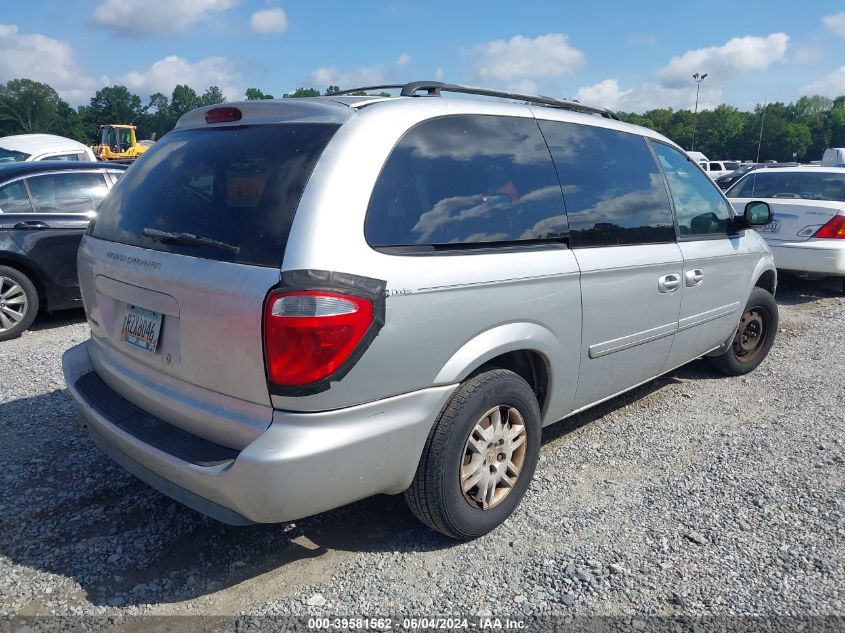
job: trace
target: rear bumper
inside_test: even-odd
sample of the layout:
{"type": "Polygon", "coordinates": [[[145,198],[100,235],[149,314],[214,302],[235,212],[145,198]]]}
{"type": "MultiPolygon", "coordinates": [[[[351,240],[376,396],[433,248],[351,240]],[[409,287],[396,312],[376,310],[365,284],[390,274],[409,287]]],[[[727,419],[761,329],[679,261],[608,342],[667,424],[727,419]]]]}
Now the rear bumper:
{"type": "Polygon", "coordinates": [[[845,275],[845,240],[838,240],[834,239],[826,240],[819,239],[802,242],[767,242],[774,256],[775,264],[778,269],[784,270],[806,272],[829,275],[845,275]]]}
{"type": "Polygon", "coordinates": [[[379,493],[398,493],[409,487],[431,426],[456,386],[435,387],[349,408],[317,413],[274,412],[273,422],[264,433],[240,451],[225,448],[179,430],[133,406],[96,377],[88,355],[87,342],[69,349],[63,356],[63,369],[68,388],[94,440],[115,460],[140,479],[183,504],[226,523],[239,524],[289,521],[318,513],[379,493]]]}

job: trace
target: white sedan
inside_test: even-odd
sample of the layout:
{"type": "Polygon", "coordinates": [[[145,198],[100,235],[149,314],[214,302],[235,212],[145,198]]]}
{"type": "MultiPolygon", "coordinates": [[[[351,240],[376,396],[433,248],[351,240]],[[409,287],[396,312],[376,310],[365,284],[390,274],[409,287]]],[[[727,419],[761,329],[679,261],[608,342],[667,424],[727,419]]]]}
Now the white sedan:
{"type": "Polygon", "coordinates": [[[774,215],[772,223],[758,229],[773,252],[778,269],[805,273],[816,276],[833,275],[842,277],[845,291],[845,168],[825,167],[796,167],[750,171],[725,192],[737,213],[742,213],[749,200],[763,200],[768,203],[774,215]]]}

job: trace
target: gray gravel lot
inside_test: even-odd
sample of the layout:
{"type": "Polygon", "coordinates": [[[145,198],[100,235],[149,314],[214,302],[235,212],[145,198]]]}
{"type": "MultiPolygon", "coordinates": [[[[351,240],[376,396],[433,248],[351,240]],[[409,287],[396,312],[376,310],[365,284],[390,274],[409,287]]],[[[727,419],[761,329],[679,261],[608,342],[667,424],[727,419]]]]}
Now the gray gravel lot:
{"type": "Polygon", "coordinates": [[[0,615],[63,614],[301,614],[382,615],[452,613],[510,615],[556,613],[648,616],[716,614],[845,615],[845,303],[835,283],[786,282],[779,296],[782,329],[768,360],[754,374],[733,380],[714,376],[701,361],[581,415],[548,428],[535,481],[517,512],[497,531],[472,543],[456,544],[417,525],[400,497],[382,496],[291,524],[238,528],[226,527],[176,504],[126,474],[98,451],[77,421],[61,377],[61,352],[87,337],[87,327],[79,313],[43,319],[21,339],[0,344],[0,615]]]}

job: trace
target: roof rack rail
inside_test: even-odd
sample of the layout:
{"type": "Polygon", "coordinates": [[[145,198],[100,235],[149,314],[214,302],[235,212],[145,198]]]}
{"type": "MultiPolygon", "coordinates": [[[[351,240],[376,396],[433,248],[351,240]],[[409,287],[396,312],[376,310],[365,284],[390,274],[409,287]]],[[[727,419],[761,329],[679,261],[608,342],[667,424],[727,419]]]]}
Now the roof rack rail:
{"type": "Polygon", "coordinates": [[[362,87],[345,90],[335,93],[331,96],[349,94],[355,92],[401,88],[400,96],[413,97],[421,96],[417,92],[425,91],[427,96],[441,96],[441,92],[457,93],[511,99],[589,114],[596,114],[609,119],[619,120],[618,114],[608,109],[591,107],[572,100],[563,100],[537,95],[531,95],[463,86],[434,81],[418,81],[405,84],[390,84],[362,87]]]}

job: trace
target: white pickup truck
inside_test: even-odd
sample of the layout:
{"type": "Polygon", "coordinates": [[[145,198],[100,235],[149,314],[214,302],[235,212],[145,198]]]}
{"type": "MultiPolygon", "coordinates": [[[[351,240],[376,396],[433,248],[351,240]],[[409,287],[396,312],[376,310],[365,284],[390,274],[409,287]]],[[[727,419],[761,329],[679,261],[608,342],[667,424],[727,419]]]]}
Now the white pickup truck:
{"type": "Polygon", "coordinates": [[[740,163],[737,161],[699,161],[699,164],[706,173],[714,180],[722,175],[726,175],[734,171],[740,167],[740,163]]]}

